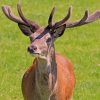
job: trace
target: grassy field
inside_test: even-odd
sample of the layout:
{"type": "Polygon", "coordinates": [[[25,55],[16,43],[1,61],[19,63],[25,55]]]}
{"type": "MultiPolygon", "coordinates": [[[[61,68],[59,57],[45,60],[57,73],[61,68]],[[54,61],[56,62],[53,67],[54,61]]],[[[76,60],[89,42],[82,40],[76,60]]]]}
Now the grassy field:
{"type": "MultiPolygon", "coordinates": [[[[66,30],[64,36],[63,36],[57,40],[55,44],[56,46],[56,51],[57,51],[66,56],[73,62],[75,74],[76,76],[76,85],[74,93],[73,100],[100,100],[100,20],[91,24],[84,26],[66,30]]],[[[32,63],[33,59],[27,52],[27,47],[29,43],[29,39],[23,35],[21,33],[16,24],[8,20],[4,15],[0,8],[0,100],[23,100],[23,99],[21,91],[21,80],[23,75],[25,71],[32,63]]],[[[36,21],[42,25],[47,25],[47,20],[50,12],[53,6],[55,5],[57,9],[54,19],[56,21],[64,17],[65,16],[69,6],[72,5],[73,7],[73,13],[71,19],[71,20],[75,20],[80,18],[83,16],[84,12],[85,9],[89,9],[91,13],[98,9],[100,9],[100,0],[26,0],[21,0],[22,2],[23,10],[28,18],[32,19],[36,21]]],[[[0,0],[0,7],[5,4],[12,6],[13,11],[18,15],[16,9],[16,5],[18,1],[19,0],[0,0]]]]}

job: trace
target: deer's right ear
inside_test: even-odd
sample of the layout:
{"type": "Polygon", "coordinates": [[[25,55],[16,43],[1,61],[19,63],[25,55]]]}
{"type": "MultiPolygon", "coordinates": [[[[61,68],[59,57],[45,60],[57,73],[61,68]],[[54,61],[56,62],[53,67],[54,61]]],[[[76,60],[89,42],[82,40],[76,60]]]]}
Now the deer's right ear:
{"type": "Polygon", "coordinates": [[[32,30],[31,32],[30,27],[26,26],[22,24],[18,24],[18,25],[20,29],[24,35],[29,36],[32,34],[32,30]]]}

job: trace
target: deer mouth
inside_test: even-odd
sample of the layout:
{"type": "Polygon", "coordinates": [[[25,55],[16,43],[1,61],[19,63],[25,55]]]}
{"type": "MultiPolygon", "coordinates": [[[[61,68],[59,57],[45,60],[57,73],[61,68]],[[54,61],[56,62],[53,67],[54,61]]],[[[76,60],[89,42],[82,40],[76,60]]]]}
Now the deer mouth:
{"type": "Polygon", "coordinates": [[[46,59],[45,55],[38,53],[29,53],[34,57],[39,58],[46,59]]]}
{"type": "Polygon", "coordinates": [[[40,56],[42,54],[38,53],[32,52],[34,53],[29,53],[33,56],[40,56]]]}
{"type": "Polygon", "coordinates": [[[40,53],[36,53],[32,52],[34,53],[30,53],[31,55],[36,56],[38,55],[39,57],[40,53]]]}

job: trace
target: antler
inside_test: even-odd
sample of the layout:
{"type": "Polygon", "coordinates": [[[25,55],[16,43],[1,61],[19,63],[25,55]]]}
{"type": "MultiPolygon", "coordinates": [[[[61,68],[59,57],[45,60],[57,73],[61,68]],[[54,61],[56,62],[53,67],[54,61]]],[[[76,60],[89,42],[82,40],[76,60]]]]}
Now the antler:
{"type": "Polygon", "coordinates": [[[55,28],[59,26],[69,19],[71,15],[72,10],[72,6],[70,7],[69,8],[68,13],[61,21],[57,22],[53,25],[52,19],[55,11],[55,7],[53,8],[50,14],[48,21],[49,27],[55,27],[55,28]]]}
{"type": "Polygon", "coordinates": [[[66,18],[64,18],[60,21],[55,23],[54,27],[56,28],[61,25],[65,22],[68,21],[69,17],[70,18],[72,11],[72,7],[73,6],[69,7],[68,14],[64,17],[66,18]]]}
{"type": "Polygon", "coordinates": [[[55,10],[55,7],[54,7],[51,12],[49,17],[48,22],[49,27],[52,27],[53,23],[52,21],[55,10]]]}
{"type": "Polygon", "coordinates": [[[54,13],[54,8],[52,11],[50,15],[49,20],[48,22],[51,27],[56,28],[65,24],[66,24],[66,28],[70,28],[79,26],[90,23],[100,18],[100,10],[99,10],[95,12],[91,15],[90,16],[88,10],[86,10],[84,15],[83,18],[74,22],[67,22],[71,15],[72,11],[72,7],[70,7],[68,11],[67,17],[66,15],[65,18],[64,18],[60,21],[53,24],[51,23],[53,23],[52,20],[54,13]]]}
{"type": "Polygon", "coordinates": [[[22,19],[14,15],[12,11],[10,6],[6,6],[6,5],[2,7],[2,9],[4,13],[7,17],[8,18],[13,21],[17,23],[21,23],[26,25],[26,23],[21,20],[22,19]]]}
{"type": "Polygon", "coordinates": [[[30,27],[34,28],[34,30],[37,30],[40,26],[34,22],[29,20],[25,18],[22,12],[20,4],[17,4],[17,8],[20,18],[14,15],[12,11],[10,6],[6,6],[6,5],[2,7],[2,9],[5,15],[11,20],[19,24],[20,24],[30,27]]]}
{"type": "Polygon", "coordinates": [[[88,11],[85,11],[85,13],[84,17],[80,20],[78,20],[74,22],[65,22],[66,24],[66,28],[70,28],[79,26],[93,22],[99,19],[100,17],[100,10],[97,11],[90,15],[89,15],[88,11]]]}
{"type": "Polygon", "coordinates": [[[38,29],[40,26],[36,23],[30,20],[25,18],[21,9],[21,8],[20,4],[17,4],[17,8],[19,15],[24,22],[28,24],[28,25],[34,27],[32,28],[38,29]]]}

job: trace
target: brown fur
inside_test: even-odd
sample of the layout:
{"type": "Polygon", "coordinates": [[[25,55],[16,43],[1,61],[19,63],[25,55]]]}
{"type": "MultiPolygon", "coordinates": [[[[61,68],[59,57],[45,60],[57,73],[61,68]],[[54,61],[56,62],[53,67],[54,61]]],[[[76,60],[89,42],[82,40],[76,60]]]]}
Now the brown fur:
{"type": "MultiPolygon", "coordinates": [[[[70,61],[61,55],[60,54],[56,54],[57,70],[57,79],[54,93],[56,97],[56,100],[71,100],[75,84],[75,78],[72,65],[70,61]]],[[[36,84],[35,79],[35,73],[37,66],[37,59],[35,59],[32,66],[27,70],[23,77],[22,85],[22,89],[23,95],[25,100],[42,100],[40,99],[36,99],[40,97],[39,96],[36,92],[35,88],[36,84]]]]}

